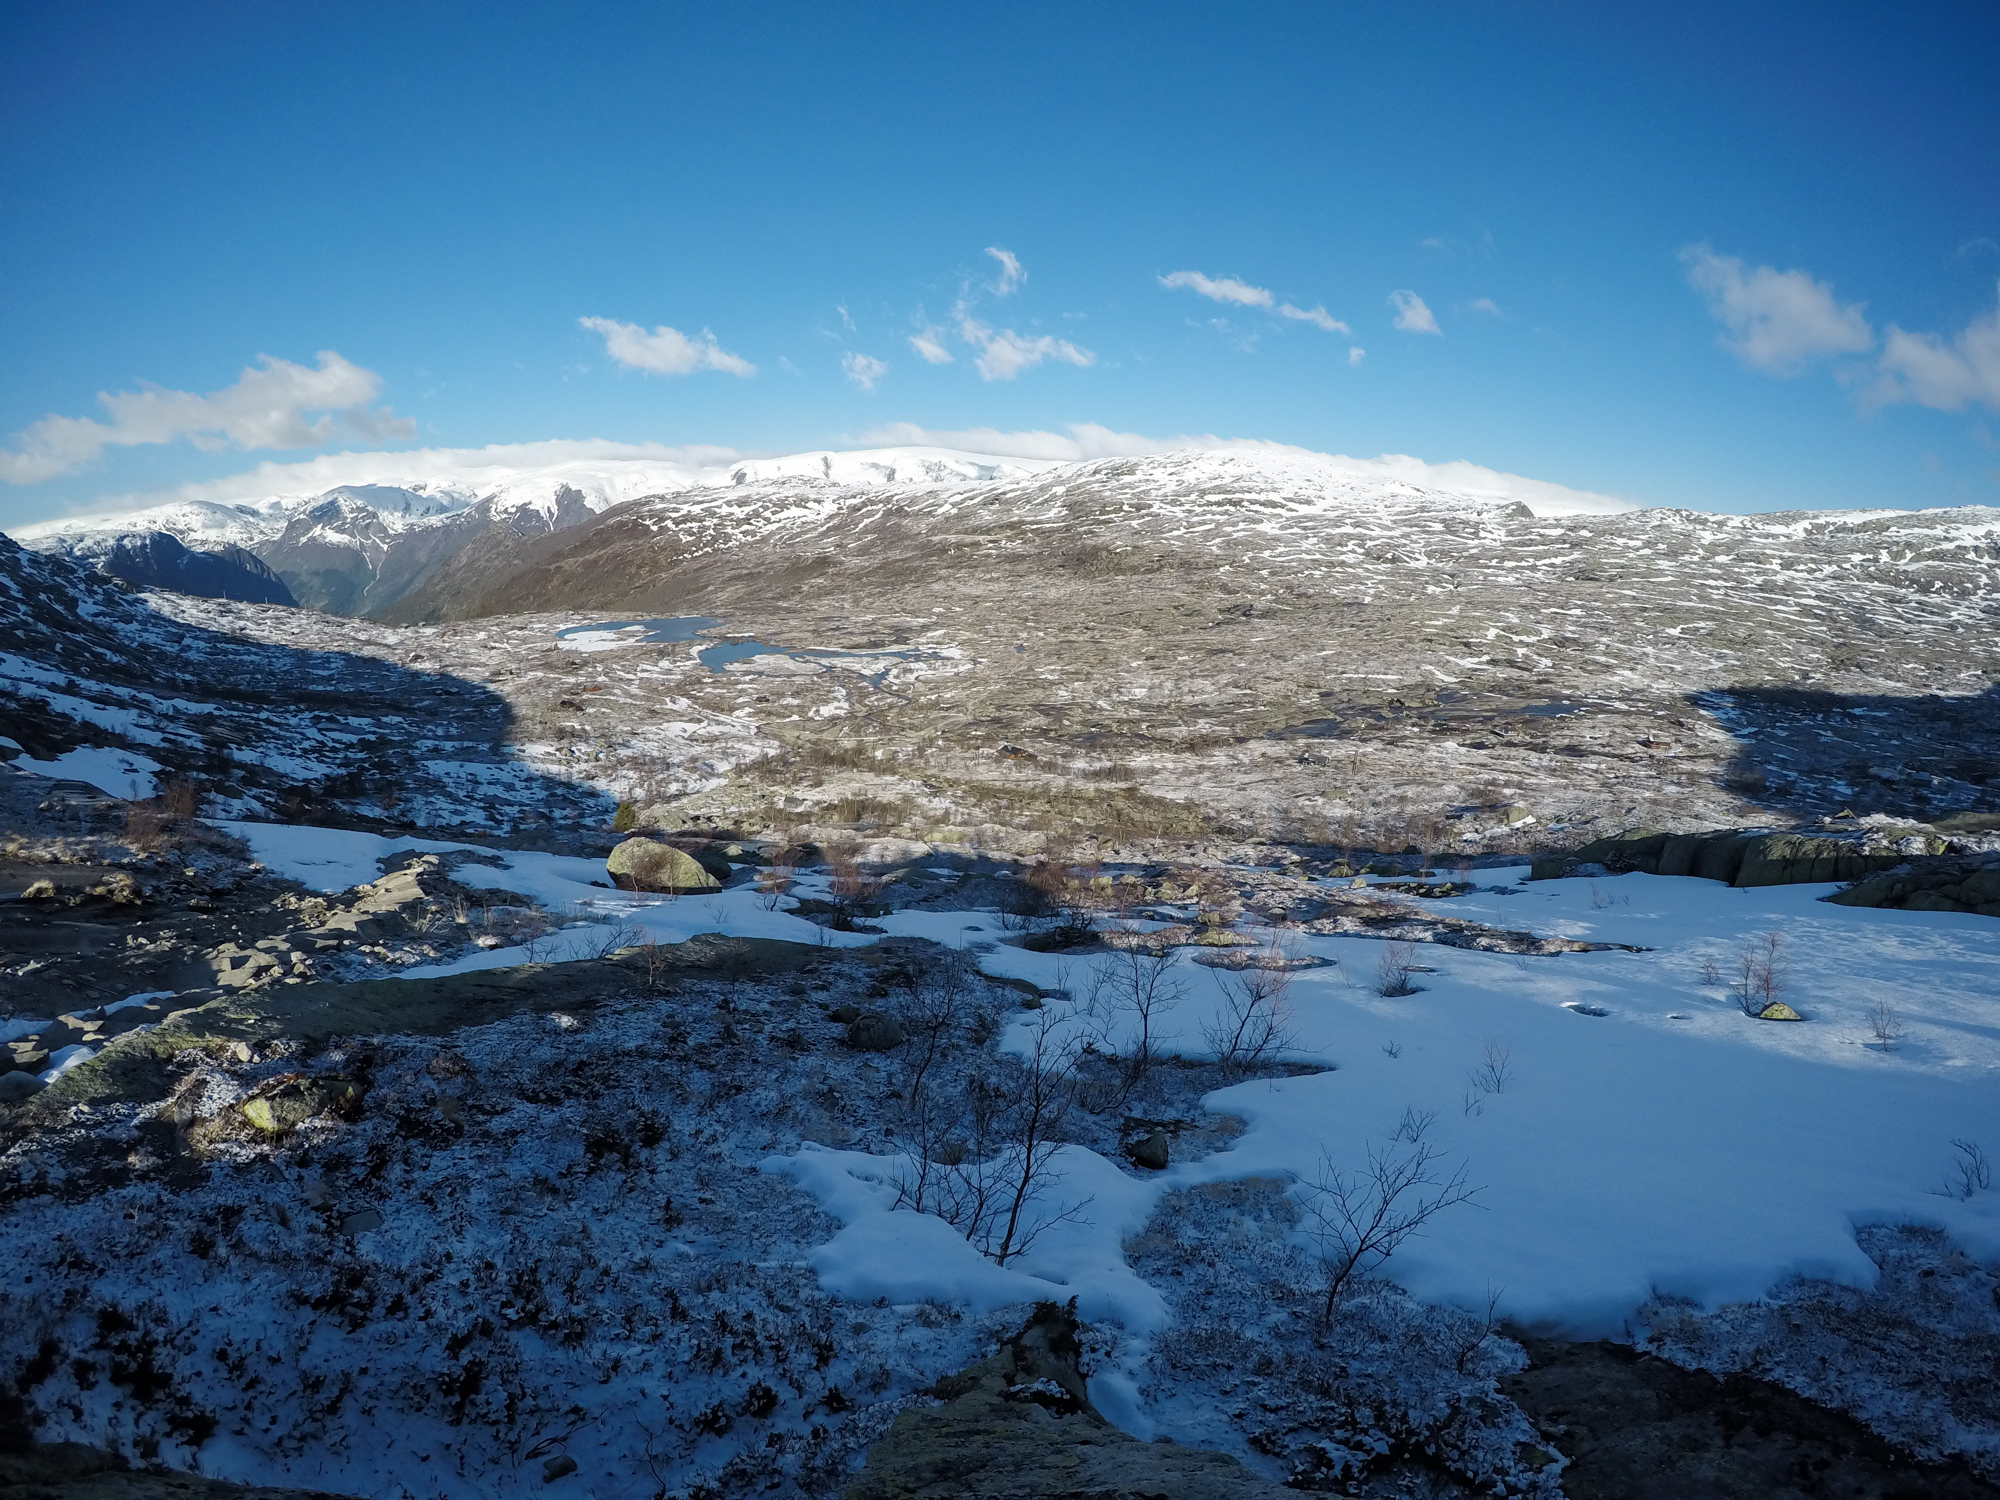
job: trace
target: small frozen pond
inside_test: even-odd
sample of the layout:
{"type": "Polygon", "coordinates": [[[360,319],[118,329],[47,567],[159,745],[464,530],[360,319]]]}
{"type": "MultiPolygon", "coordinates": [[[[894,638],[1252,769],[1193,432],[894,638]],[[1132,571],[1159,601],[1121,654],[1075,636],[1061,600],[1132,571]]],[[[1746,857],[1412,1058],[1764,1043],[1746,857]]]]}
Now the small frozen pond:
{"type": "MultiPolygon", "coordinates": [[[[723,672],[735,663],[761,657],[778,657],[807,668],[824,671],[841,668],[857,671],[873,686],[880,687],[894,663],[936,656],[935,652],[914,649],[844,650],[820,648],[788,648],[754,640],[733,640],[706,644],[696,651],[697,659],[712,672],[723,672]]],[[[637,644],[663,644],[700,640],[704,632],[720,627],[721,620],[704,616],[675,617],[605,622],[567,628],[556,633],[558,645],[567,651],[596,652],[637,644]]]]}
{"type": "Polygon", "coordinates": [[[686,616],[608,622],[567,628],[556,633],[558,644],[563,649],[588,652],[606,650],[633,644],[661,644],[695,640],[702,631],[716,627],[721,623],[718,619],[702,616],[686,616]]]}

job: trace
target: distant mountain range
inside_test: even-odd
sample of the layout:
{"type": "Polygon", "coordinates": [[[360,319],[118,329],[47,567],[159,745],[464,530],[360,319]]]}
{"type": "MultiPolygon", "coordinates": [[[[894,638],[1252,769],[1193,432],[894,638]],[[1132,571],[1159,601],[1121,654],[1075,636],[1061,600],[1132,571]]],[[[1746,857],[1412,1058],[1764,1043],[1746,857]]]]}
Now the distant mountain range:
{"type": "Polygon", "coordinates": [[[281,494],[241,503],[182,501],[134,510],[33,524],[13,530],[14,538],[30,550],[67,556],[134,583],[206,597],[293,604],[337,615],[383,616],[469,548],[479,577],[501,566],[527,542],[576,527],[635,499],[776,482],[822,488],[976,483],[1025,476],[1054,464],[914,448],[841,453],[821,452],[700,467],[646,459],[571,462],[530,469],[482,469],[458,476],[342,486],[307,494],[281,494]]]}

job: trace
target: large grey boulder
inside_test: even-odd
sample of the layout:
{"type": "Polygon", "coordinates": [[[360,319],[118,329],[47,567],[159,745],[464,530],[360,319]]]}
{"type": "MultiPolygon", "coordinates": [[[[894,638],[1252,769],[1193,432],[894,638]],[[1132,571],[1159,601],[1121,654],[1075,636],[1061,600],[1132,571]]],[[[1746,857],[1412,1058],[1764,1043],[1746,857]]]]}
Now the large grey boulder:
{"type": "Polygon", "coordinates": [[[720,882],[689,854],[654,840],[640,837],[624,840],[612,850],[606,861],[606,867],[615,884],[623,889],[675,893],[706,892],[720,889],[720,882]]]}

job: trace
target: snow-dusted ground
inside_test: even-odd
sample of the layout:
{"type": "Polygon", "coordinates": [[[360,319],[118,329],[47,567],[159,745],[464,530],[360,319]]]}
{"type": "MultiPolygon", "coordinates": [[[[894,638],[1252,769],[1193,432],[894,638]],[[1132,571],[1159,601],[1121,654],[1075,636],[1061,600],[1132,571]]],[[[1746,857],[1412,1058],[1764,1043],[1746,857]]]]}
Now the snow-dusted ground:
{"type": "MultiPolygon", "coordinates": [[[[1869,910],[1825,904],[1823,885],[1737,890],[1706,881],[1644,876],[1515,884],[1524,871],[1494,870],[1494,883],[1447,909],[1504,925],[1648,949],[1529,958],[1426,945],[1420,993],[1392,1000],[1375,993],[1382,942],[1283,933],[1290,950],[1332,961],[1294,974],[1288,998],[1298,1057],[1327,1071],[1222,1090],[1207,1103],[1250,1124],[1231,1149],[1141,1180],[1075,1146],[1068,1190],[1096,1200],[1086,1220],[1053,1229],[1017,1268],[998,1269],[936,1223],[895,1209],[887,1162],[860,1152],[821,1152],[783,1166],[847,1226],[815,1259],[830,1285],[855,1294],[955,1298],[988,1307],[1034,1295],[1079,1294],[1084,1316],[1156,1327],[1162,1304],[1127,1268],[1120,1247],[1170,1190],[1250,1176],[1314,1178],[1325,1157],[1346,1166],[1393,1133],[1406,1108],[1436,1113],[1430,1139],[1468,1167],[1481,1195],[1397,1256],[1394,1278],[1423,1299],[1475,1307],[1498,1285],[1504,1314],[1582,1335],[1617,1334],[1647,1297],[1666,1293],[1709,1306],[1755,1298],[1792,1273],[1866,1287],[1876,1268],[1854,1241],[1856,1224],[1905,1220],[1937,1224],[1980,1257],[2000,1256],[2000,1194],[1939,1195],[1958,1138],[2000,1149],[2000,925],[1978,916],[1869,910]],[[1703,968],[1726,975],[1743,946],[1769,931],[1782,932],[1787,998],[1803,1023],[1747,1018],[1703,968]],[[1895,1013],[1895,1041],[1875,1042],[1868,1012],[1886,1002],[1895,1013]],[[1506,1058],[1498,1089],[1472,1080],[1497,1048],[1506,1058]]],[[[555,908],[593,901],[605,919],[671,942],[699,931],[855,943],[762,904],[750,888],[668,902],[602,890],[594,861],[505,852],[493,879],[555,908]]],[[[381,854],[451,845],[250,824],[231,826],[268,866],[326,889],[370,877],[381,854]]],[[[884,931],[975,949],[986,972],[1077,992],[1087,961],[992,943],[999,925],[989,914],[911,910],[882,918],[884,931]]],[[[1188,997],[1167,1023],[1177,1050],[1195,1053],[1225,994],[1219,971],[1193,965],[1182,951],[1188,997]]],[[[520,960],[501,949],[436,971],[520,960]]],[[[1002,1042],[1017,1048],[1035,1018],[1025,1015],[1002,1042]]]]}

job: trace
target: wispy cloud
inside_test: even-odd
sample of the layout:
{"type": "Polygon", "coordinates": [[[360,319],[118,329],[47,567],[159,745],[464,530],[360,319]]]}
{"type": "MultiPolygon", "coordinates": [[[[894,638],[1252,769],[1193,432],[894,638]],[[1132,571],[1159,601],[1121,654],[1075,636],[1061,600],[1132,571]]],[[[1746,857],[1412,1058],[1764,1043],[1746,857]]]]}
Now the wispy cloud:
{"type": "Polygon", "coordinates": [[[105,448],[165,443],[185,439],[204,451],[307,448],[325,445],[341,430],[371,441],[402,440],[415,436],[415,422],[369,406],[380,392],[381,378],[331,351],[321,351],[314,367],[265,356],[228,387],[204,395],[149,385],[137,392],[99,393],[110,421],[47,415],[18,434],[14,450],[0,450],[0,480],[16,484],[35,483],[77,470],[96,460],[105,448]]]}
{"type": "Polygon", "coordinates": [[[1431,310],[1419,295],[1409,290],[1397,290],[1389,294],[1389,301],[1395,309],[1394,326],[1403,331],[1441,335],[1441,331],[1431,310]]]}
{"type": "Polygon", "coordinates": [[[1347,352],[1347,361],[1350,367],[1355,367],[1360,365],[1365,357],[1365,349],[1358,346],[1350,346],[1347,352]]]}
{"type": "Polygon", "coordinates": [[[885,361],[855,351],[848,351],[842,355],[842,367],[845,377],[864,391],[872,392],[890,367],[885,361]]]}
{"type": "Polygon", "coordinates": [[[1276,310],[1279,315],[1290,320],[1309,323],[1329,333],[1350,334],[1351,330],[1347,325],[1328,314],[1322,304],[1309,309],[1301,309],[1288,302],[1279,304],[1276,310]]]}
{"type": "Polygon", "coordinates": [[[1910,333],[1893,324],[1886,329],[1877,381],[1863,393],[1864,405],[1874,406],[1908,402],[1954,412],[1974,403],[2000,412],[2000,300],[1992,311],[1975,317],[1949,341],[1934,333],[1910,333]]]}
{"type": "Polygon", "coordinates": [[[988,246],[984,253],[999,263],[1000,275],[993,287],[995,295],[1004,297],[1013,293],[1027,278],[1026,273],[1019,260],[1012,252],[998,246],[988,246]]]}
{"type": "Polygon", "coordinates": [[[1288,320],[1309,323],[1330,333],[1347,334],[1351,332],[1347,325],[1329,315],[1322,304],[1306,310],[1288,302],[1280,302],[1270,290],[1231,277],[1211,278],[1197,271],[1183,270],[1157,277],[1160,285],[1167,290],[1188,289],[1201,296],[1220,303],[1261,309],[1288,320]]]}
{"type": "Polygon", "coordinates": [[[1473,300],[1465,305],[1466,310],[1487,315],[1498,318],[1504,318],[1503,312],[1495,302],[1488,298],[1479,298],[1473,300]]]}
{"type": "Polygon", "coordinates": [[[836,304],[836,310],[844,327],[850,332],[858,332],[857,328],[846,304],[836,304]]]}
{"type": "Polygon", "coordinates": [[[1222,303],[1269,309],[1273,307],[1274,297],[1270,291],[1230,277],[1211,278],[1197,271],[1184,270],[1157,277],[1159,284],[1166,289],[1189,289],[1206,298],[1222,303]]]}
{"type": "Polygon", "coordinates": [[[706,369],[744,377],[754,375],[756,368],[752,363],[722,349],[711,331],[704,329],[693,338],[663,324],[649,332],[640,325],[596,317],[579,318],[579,326],[602,335],[608,357],[621,366],[650,373],[679,376],[706,369]]]}
{"type": "Polygon", "coordinates": [[[1690,284],[1705,297],[1710,312],[1726,331],[1718,341],[1747,366],[1775,375],[1795,375],[1817,360],[1866,351],[1873,346],[1874,336],[1859,303],[1843,305],[1834,297],[1830,283],[1818,281],[1802,270],[1779,271],[1769,265],[1748,269],[1741,259],[1716,255],[1707,244],[1692,244],[1679,252],[1690,284]]]}
{"type": "Polygon", "coordinates": [[[954,356],[943,343],[948,331],[934,325],[927,325],[916,334],[909,336],[907,341],[914,352],[926,362],[935,365],[953,362],[954,356]]]}

